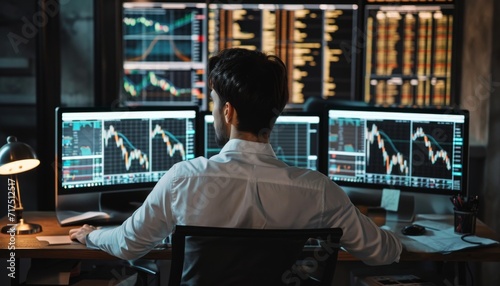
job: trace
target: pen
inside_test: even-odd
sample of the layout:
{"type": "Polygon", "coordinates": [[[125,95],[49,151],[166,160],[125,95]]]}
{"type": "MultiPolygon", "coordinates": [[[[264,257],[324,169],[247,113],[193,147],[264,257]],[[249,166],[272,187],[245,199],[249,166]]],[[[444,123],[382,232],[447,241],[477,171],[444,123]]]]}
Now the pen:
{"type": "Polygon", "coordinates": [[[478,210],[479,202],[479,198],[477,195],[473,197],[464,197],[460,195],[456,195],[452,197],[450,197],[450,200],[454,206],[455,209],[461,211],[473,212],[477,212],[478,210]]]}

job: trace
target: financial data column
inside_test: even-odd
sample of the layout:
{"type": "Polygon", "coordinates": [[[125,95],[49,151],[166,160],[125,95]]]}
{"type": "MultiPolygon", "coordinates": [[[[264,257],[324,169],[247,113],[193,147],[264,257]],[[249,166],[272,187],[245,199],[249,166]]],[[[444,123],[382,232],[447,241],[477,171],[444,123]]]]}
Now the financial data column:
{"type": "Polygon", "coordinates": [[[337,5],[255,4],[209,4],[208,47],[209,54],[213,54],[223,49],[233,47],[239,47],[255,50],[260,50],[277,55],[284,61],[288,68],[290,83],[290,104],[302,104],[310,97],[333,97],[345,99],[352,99],[354,95],[355,66],[356,62],[352,39],[356,37],[357,5],[337,5]]]}
{"type": "Polygon", "coordinates": [[[125,2],[123,6],[123,65],[124,71],[122,83],[122,99],[133,104],[148,105],[159,105],[163,104],[178,105],[203,105],[206,98],[206,41],[205,37],[206,21],[206,3],[140,3],[125,2]]]}
{"type": "Polygon", "coordinates": [[[439,5],[399,6],[391,5],[366,5],[366,34],[364,96],[366,102],[383,105],[424,106],[443,106],[451,104],[453,23],[453,4],[439,5]]]}
{"type": "Polygon", "coordinates": [[[83,120],[77,121],[62,122],[62,146],[61,157],[63,158],[62,175],[63,185],[72,185],[87,184],[96,181],[102,181],[103,176],[102,167],[103,156],[102,139],[102,122],[98,120],[83,120]]]}

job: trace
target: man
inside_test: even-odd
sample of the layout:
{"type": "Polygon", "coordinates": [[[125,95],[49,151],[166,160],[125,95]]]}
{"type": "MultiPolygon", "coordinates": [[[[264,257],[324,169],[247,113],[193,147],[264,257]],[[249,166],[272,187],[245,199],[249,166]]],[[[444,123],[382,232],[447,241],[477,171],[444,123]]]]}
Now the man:
{"type": "Polygon", "coordinates": [[[220,153],[208,159],[201,157],[174,165],[159,181],[141,207],[118,228],[97,230],[88,225],[70,231],[70,237],[92,248],[98,248],[123,259],[134,260],[144,255],[171,233],[175,224],[226,227],[261,228],[312,228],[341,227],[344,233],[341,240],[342,247],[369,265],[389,264],[398,261],[402,248],[400,241],[391,233],[380,229],[368,218],[360,213],[341,189],[327,177],[316,171],[288,166],[277,159],[269,142],[270,133],[276,120],[288,101],[288,87],[286,67],[279,58],[259,52],[242,49],[228,49],[211,58],[209,62],[209,83],[212,89],[214,125],[218,144],[224,145],[220,153]]]}

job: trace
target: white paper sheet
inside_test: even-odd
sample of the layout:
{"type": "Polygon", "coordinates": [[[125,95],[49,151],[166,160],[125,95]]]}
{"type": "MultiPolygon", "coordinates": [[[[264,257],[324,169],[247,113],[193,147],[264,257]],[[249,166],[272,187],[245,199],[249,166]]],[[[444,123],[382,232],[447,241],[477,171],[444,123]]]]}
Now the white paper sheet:
{"type": "Polygon", "coordinates": [[[50,244],[48,245],[55,245],[68,244],[79,243],[70,239],[69,235],[60,235],[56,236],[36,236],[37,240],[42,241],[46,241],[50,244]]]}

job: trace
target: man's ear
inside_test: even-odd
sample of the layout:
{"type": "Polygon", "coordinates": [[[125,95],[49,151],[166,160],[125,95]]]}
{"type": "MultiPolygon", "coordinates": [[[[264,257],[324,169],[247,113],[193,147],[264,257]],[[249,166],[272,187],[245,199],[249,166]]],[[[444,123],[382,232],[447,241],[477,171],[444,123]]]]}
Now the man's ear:
{"type": "Polygon", "coordinates": [[[231,104],[232,103],[226,102],[224,108],[224,118],[226,123],[228,124],[232,123],[233,119],[235,119],[235,112],[236,112],[234,108],[231,104]]]}

